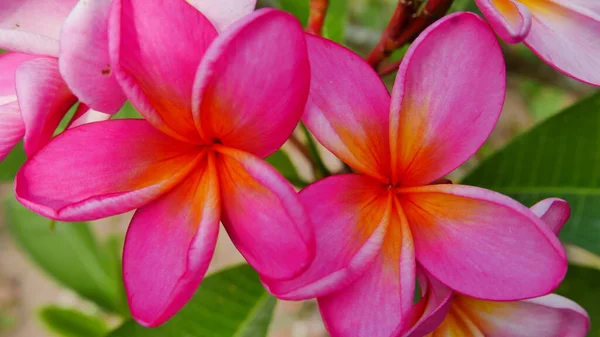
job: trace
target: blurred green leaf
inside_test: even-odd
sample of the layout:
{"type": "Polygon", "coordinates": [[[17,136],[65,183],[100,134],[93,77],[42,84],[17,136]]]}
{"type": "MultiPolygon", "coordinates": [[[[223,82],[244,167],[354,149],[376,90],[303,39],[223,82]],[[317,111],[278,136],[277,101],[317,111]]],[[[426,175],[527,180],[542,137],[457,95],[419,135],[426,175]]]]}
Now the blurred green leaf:
{"type": "Polygon", "coordinates": [[[289,156],[282,150],[278,150],[273,154],[265,159],[266,161],[274,167],[289,181],[293,184],[297,186],[303,187],[309,185],[299,175],[295,167],[289,158],[289,156]]]}
{"type": "Polygon", "coordinates": [[[113,119],[117,119],[134,118],[138,119],[139,118],[143,118],[139,113],[128,100],[123,106],[120,111],[115,114],[112,118],[113,119]]]}
{"type": "Polygon", "coordinates": [[[315,164],[316,170],[315,174],[317,179],[324,177],[332,175],[331,174],[326,166],[323,161],[318,150],[317,145],[312,135],[306,126],[302,123],[300,123],[301,128],[306,138],[307,142],[307,147],[310,153],[312,160],[315,164]]]}
{"type": "Polygon", "coordinates": [[[530,79],[521,79],[520,84],[520,88],[531,115],[536,121],[540,121],[550,117],[561,111],[567,101],[568,96],[565,91],[554,87],[546,86],[536,80],[530,79]]]}
{"type": "Polygon", "coordinates": [[[121,280],[114,277],[114,272],[107,272],[107,258],[103,253],[87,223],[67,223],[57,222],[53,233],[49,228],[50,220],[40,216],[24,208],[15,199],[11,199],[6,202],[7,227],[13,239],[29,256],[40,267],[61,284],[73,290],[83,297],[95,302],[103,309],[124,315],[128,315],[128,308],[123,305],[121,280]]]}
{"type": "Polygon", "coordinates": [[[132,321],[126,323],[106,337],[263,337],[267,334],[276,300],[267,293],[262,286],[256,273],[251,267],[244,265],[231,268],[211,275],[204,280],[198,291],[185,308],[165,324],[157,328],[149,329],[143,327],[132,321]]]}
{"type": "Polygon", "coordinates": [[[0,161],[0,182],[12,182],[14,179],[16,174],[20,168],[26,160],[26,155],[23,148],[23,142],[21,141],[13,148],[9,154],[4,160],[0,161]]]}
{"type": "Polygon", "coordinates": [[[59,336],[66,337],[104,337],[108,332],[108,328],[105,322],[99,318],[85,314],[77,310],[62,308],[55,306],[48,306],[41,309],[40,314],[40,318],[47,328],[59,336]]]}
{"type": "Polygon", "coordinates": [[[295,16],[303,25],[307,24],[309,13],[309,0],[277,0],[276,2],[279,8],[288,12],[295,16]]]}
{"type": "Polygon", "coordinates": [[[570,265],[566,278],[556,291],[557,294],[564,296],[576,302],[584,308],[589,314],[591,321],[591,330],[587,337],[600,337],[600,281],[600,270],[578,267],[570,265]]]}
{"type": "Polygon", "coordinates": [[[348,23],[348,0],[330,0],[328,9],[323,29],[323,33],[325,37],[329,39],[342,44],[344,40],[345,28],[348,23]]]}
{"type": "Polygon", "coordinates": [[[572,216],[560,235],[561,239],[594,253],[600,256],[600,93],[583,101],[548,119],[484,161],[464,179],[462,183],[488,188],[510,196],[527,205],[531,205],[544,198],[557,197],[567,200],[572,206],[572,216]]]}

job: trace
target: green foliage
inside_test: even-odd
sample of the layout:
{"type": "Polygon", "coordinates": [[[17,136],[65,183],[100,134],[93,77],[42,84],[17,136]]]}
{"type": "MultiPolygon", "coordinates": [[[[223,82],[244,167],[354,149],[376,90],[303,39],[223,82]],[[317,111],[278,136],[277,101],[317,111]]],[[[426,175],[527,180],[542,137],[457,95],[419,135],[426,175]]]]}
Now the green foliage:
{"type": "Polygon", "coordinates": [[[591,330],[587,337],[600,337],[600,301],[598,301],[598,294],[600,294],[600,270],[571,266],[570,265],[568,273],[564,281],[555,292],[576,302],[584,308],[589,314],[591,321],[591,330]]]}
{"type": "Polygon", "coordinates": [[[76,292],[81,296],[94,302],[105,310],[121,314],[125,316],[129,315],[123,293],[121,279],[115,276],[120,268],[120,262],[116,254],[107,255],[104,250],[97,242],[87,223],[56,223],[54,231],[50,231],[49,225],[51,221],[26,209],[15,200],[11,199],[6,204],[7,225],[9,232],[14,240],[34,262],[58,282],[76,292]]]}
{"type": "MultiPolygon", "coordinates": [[[[323,36],[337,42],[342,43],[344,39],[345,28],[348,21],[348,0],[330,0],[328,9],[323,28],[323,36]]],[[[307,25],[309,14],[309,1],[287,0],[278,0],[277,3],[279,8],[289,12],[298,18],[303,25],[307,25]]]]}
{"type": "Polygon", "coordinates": [[[550,118],[529,132],[520,137],[485,161],[464,179],[463,183],[488,188],[508,195],[528,205],[548,197],[559,197],[568,201],[572,207],[572,216],[560,235],[563,240],[582,247],[600,256],[600,93],[578,103],[555,116],[550,118]]]}
{"type": "Polygon", "coordinates": [[[15,179],[16,174],[20,168],[26,160],[26,155],[24,151],[23,144],[22,142],[19,142],[12,150],[6,158],[2,161],[0,161],[0,182],[10,182],[15,179]]]}
{"type": "Polygon", "coordinates": [[[299,175],[295,167],[289,158],[289,156],[282,150],[278,150],[273,154],[265,159],[266,161],[274,167],[289,181],[293,184],[297,186],[302,187],[309,185],[299,175]]]}
{"type": "Polygon", "coordinates": [[[64,337],[104,337],[108,332],[108,328],[105,322],[101,319],[97,317],[88,315],[76,310],[57,307],[58,306],[46,306],[40,312],[40,319],[47,327],[50,330],[59,336],[64,337]]]}
{"type": "Polygon", "coordinates": [[[204,280],[197,293],[183,310],[176,315],[164,325],[154,329],[147,329],[132,321],[128,322],[112,333],[107,337],[235,337],[265,337],[271,320],[275,303],[275,299],[266,293],[259,280],[258,276],[253,269],[246,265],[225,270],[211,275],[204,280]]]}

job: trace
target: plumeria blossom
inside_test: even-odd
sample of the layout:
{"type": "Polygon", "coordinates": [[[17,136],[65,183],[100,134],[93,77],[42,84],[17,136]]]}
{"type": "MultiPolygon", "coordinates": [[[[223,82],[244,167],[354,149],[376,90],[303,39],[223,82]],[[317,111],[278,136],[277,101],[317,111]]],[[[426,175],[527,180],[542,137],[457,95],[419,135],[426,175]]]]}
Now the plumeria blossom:
{"type": "Polygon", "coordinates": [[[505,67],[498,42],[488,25],[474,14],[460,13],[445,17],[428,28],[413,44],[404,58],[391,96],[375,72],[357,55],[333,42],[314,36],[307,37],[312,76],[310,93],[303,121],[321,143],[359,173],[333,176],[319,181],[299,193],[315,229],[317,248],[315,260],[307,271],[294,280],[282,282],[263,279],[263,283],[278,297],[295,300],[316,297],[325,323],[332,336],[389,336],[402,330],[412,306],[417,262],[449,288],[479,298],[507,301],[539,296],[549,293],[564,277],[567,265],[564,251],[555,235],[528,208],[505,196],[481,188],[448,184],[431,184],[463,163],[480,147],[495,126],[503,105],[505,90],[505,67]]]}
{"type": "Polygon", "coordinates": [[[243,257],[266,279],[281,280],[294,278],[309,266],[315,254],[314,236],[296,191],[279,173],[261,159],[277,150],[291,134],[302,115],[309,88],[310,70],[305,39],[301,25],[293,16],[278,10],[259,10],[241,19],[219,34],[203,14],[184,1],[136,0],[113,1],[109,22],[109,40],[112,68],[126,95],[147,120],[114,120],[87,124],[64,132],[30,159],[18,173],[15,188],[18,199],[29,208],[50,218],[71,221],[96,219],[136,209],[126,236],[123,260],[123,276],[133,317],[145,326],[158,326],[179,310],[195,292],[207,269],[215,247],[220,220],[243,257]]]}
{"type": "Polygon", "coordinates": [[[596,0],[476,0],[477,4],[494,29],[503,40],[509,43],[524,43],[543,60],[553,67],[571,77],[590,84],[600,86],[600,57],[600,2],[596,0]]]}
{"type": "MultiPolygon", "coordinates": [[[[585,310],[571,300],[552,294],[537,298],[514,302],[496,302],[480,300],[459,294],[455,294],[449,289],[426,272],[422,272],[421,277],[423,297],[415,307],[413,314],[417,322],[403,337],[453,337],[474,336],[497,337],[585,337],[590,329],[589,318],[585,310]]],[[[569,217],[570,210],[568,203],[559,199],[546,199],[533,206],[531,210],[545,222],[557,235],[569,217]]]]}

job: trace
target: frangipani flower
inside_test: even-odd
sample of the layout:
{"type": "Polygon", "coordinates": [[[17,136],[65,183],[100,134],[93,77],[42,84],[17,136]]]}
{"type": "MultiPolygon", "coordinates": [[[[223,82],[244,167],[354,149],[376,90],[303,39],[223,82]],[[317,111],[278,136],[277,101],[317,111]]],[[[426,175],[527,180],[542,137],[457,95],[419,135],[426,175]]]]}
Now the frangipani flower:
{"type": "Polygon", "coordinates": [[[113,70],[128,98],[148,120],[114,120],[83,125],[63,133],[29,160],[18,174],[15,188],[18,199],[29,208],[50,218],[71,221],[96,219],[136,209],[126,237],[123,260],[124,279],[132,315],[144,326],[157,326],[176,313],[193,294],[203,278],[213,253],[221,220],[233,242],[249,263],[266,279],[290,279],[304,271],[314,257],[314,238],[303,207],[293,187],[261,158],[277,150],[289,136],[301,117],[309,89],[310,71],[304,34],[298,21],[287,13],[274,10],[261,10],[244,17],[218,35],[212,24],[198,11],[184,1],[134,0],[115,0],[110,14],[109,39],[113,70]]]}
{"type": "Polygon", "coordinates": [[[412,305],[417,262],[448,287],[471,296],[493,300],[515,300],[548,294],[562,279],[567,271],[565,253],[556,237],[528,208],[505,196],[480,188],[450,184],[428,185],[450,172],[469,158],[488,137],[499,117],[505,95],[505,68],[498,42],[488,25],[474,14],[461,13],[445,17],[430,27],[414,42],[401,65],[391,99],[384,85],[374,71],[357,55],[333,42],[314,36],[307,36],[312,78],[310,94],[303,121],[323,145],[360,173],[332,176],[307,187],[300,194],[315,230],[317,249],[315,261],[303,275],[291,281],[281,282],[262,280],[272,293],[284,299],[302,299],[316,297],[325,323],[332,336],[390,336],[401,331],[412,305]]]}
{"type": "MultiPolygon", "coordinates": [[[[537,298],[515,302],[495,302],[480,300],[460,294],[456,294],[424,271],[421,275],[423,299],[414,308],[413,314],[418,321],[404,336],[409,337],[457,337],[474,336],[497,337],[585,337],[590,329],[589,318],[585,310],[571,300],[552,294],[537,298]]],[[[546,199],[533,206],[531,210],[538,216],[557,234],[568,219],[570,211],[569,206],[565,201],[558,199],[546,199]]]]}
{"type": "Polygon", "coordinates": [[[578,80],[594,85],[600,85],[600,42],[600,1],[596,0],[476,0],[477,4],[494,29],[503,40],[509,43],[516,43],[523,42],[544,61],[556,69],[578,80]]]}

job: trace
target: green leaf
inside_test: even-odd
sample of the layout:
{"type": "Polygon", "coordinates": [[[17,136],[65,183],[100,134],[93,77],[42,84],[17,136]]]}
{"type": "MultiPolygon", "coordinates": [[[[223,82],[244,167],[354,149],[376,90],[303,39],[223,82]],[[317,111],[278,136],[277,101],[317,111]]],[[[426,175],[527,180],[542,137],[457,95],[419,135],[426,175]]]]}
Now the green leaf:
{"type": "Polygon", "coordinates": [[[79,311],[72,309],[61,308],[56,306],[46,306],[40,312],[40,318],[47,328],[59,336],[66,337],[104,337],[108,332],[108,328],[105,322],[99,318],[85,314],[79,311]]]}
{"type": "Polygon", "coordinates": [[[308,20],[309,12],[309,0],[303,1],[305,0],[278,0],[277,2],[279,6],[277,6],[281,9],[291,13],[293,15],[304,25],[306,25],[308,20]]]}
{"type": "Polygon", "coordinates": [[[488,188],[510,196],[530,206],[543,198],[554,197],[564,198],[572,205],[572,217],[561,232],[560,238],[600,256],[600,93],[581,102],[550,118],[527,133],[518,138],[483,162],[464,179],[462,183],[488,188]]]}
{"type": "MultiPolygon", "coordinates": [[[[348,22],[348,0],[330,0],[328,10],[326,15],[323,29],[323,33],[325,37],[329,39],[339,43],[343,43],[345,31],[345,28],[348,22]]],[[[308,0],[304,2],[308,3],[308,0]]]]}
{"type": "Polygon", "coordinates": [[[600,281],[600,270],[578,267],[570,265],[566,278],[556,291],[557,294],[564,296],[576,302],[584,308],[589,314],[591,321],[591,330],[587,337],[600,337],[600,281]]]}
{"type": "Polygon", "coordinates": [[[50,231],[49,225],[50,221],[24,208],[14,198],[6,202],[7,227],[13,239],[29,256],[40,267],[58,282],[97,304],[103,309],[124,315],[128,315],[128,309],[123,304],[121,285],[120,279],[114,277],[114,273],[107,272],[106,265],[106,259],[87,223],[67,223],[57,222],[54,231],[50,231]]]}
{"type": "Polygon", "coordinates": [[[222,271],[211,275],[204,280],[196,294],[184,309],[165,324],[156,329],[147,329],[132,321],[128,322],[112,333],[107,337],[262,337],[266,336],[271,319],[276,300],[267,293],[262,286],[256,273],[251,267],[244,265],[222,271]]]}
{"type": "Polygon", "coordinates": [[[115,114],[112,118],[113,119],[121,119],[132,118],[136,119],[143,118],[139,113],[128,100],[123,106],[120,111],[115,114]]]}
{"type": "Polygon", "coordinates": [[[303,187],[309,185],[299,175],[295,167],[289,158],[289,157],[283,150],[278,150],[273,154],[265,159],[266,161],[274,167],[289,181],[293,184],[297,186],[303,187]]]}
{"type": "Polygon", "coordinates": [[[13,181],[15,177],[17,172],[26,160],[26,155],[23,148],[23,143],[19,142],[12,150],[4,160],[0,161],[0,182],[8,182],[13,181]]]}
{"type": "Polygon", "coordinates": [[[332,175],[331,174],[328,169],[324,163],[320,155],[315,141],[312,135],[306,126],[302,123],[300,123],[301,128],[307,140],[307,145],[309,152],[316,167],[316,171],[315,174],[317,179],[318,179],[332,175]]]}

